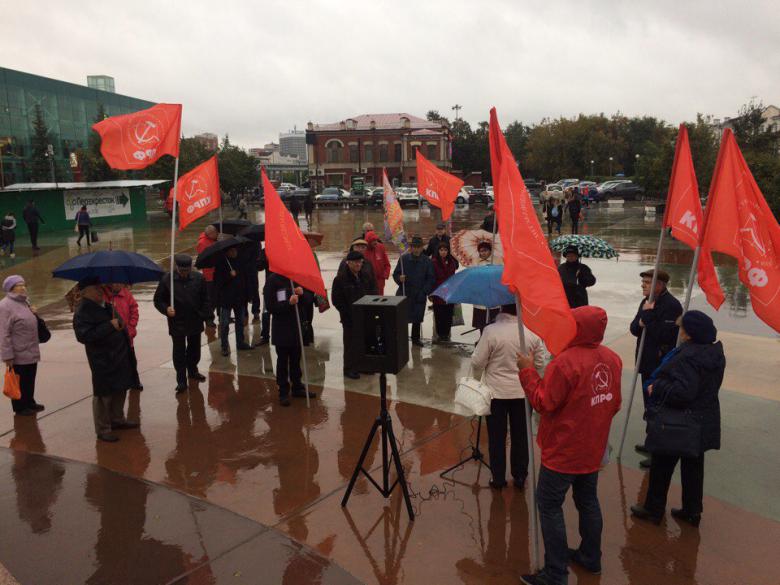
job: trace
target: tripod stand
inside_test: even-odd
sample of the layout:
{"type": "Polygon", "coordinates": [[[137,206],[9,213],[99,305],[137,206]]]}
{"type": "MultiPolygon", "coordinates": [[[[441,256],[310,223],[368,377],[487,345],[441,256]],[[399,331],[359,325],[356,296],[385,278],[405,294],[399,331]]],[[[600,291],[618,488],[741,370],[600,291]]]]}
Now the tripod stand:
{"type": "Polygon", "coordinates": [[[454,465],[440,473],[440,477],[444,478],[445,475],[472,460],[476,460],[478,464],[483,465],[492,471],[489,465],[484,461],[484,455],[480,449],[480,445],[482,422],[483,417],[479,415],[478,420],[476,443],[471,448],[472,452],[470,456],[460,461],[454,465]]]}
{"type": "Polygon", "coordinates": [[[358,476],[362,472],[384,498],[389,498],[396,485],[400,485],[410,520],[414,521],[414,515],[404,471],[402,466],[395,436],[392,427],[392,421],[387,410],[386,387],[386,373],[380,372],[380,412],[370,431],[341,503],[342,507],[346,506],[358,476]],[[376,433],[381,428],[382,466],[382,485],[378,484],[363,466],[369,449],[376,433]],[[395,467],[397,477],[394,482],[390,485],[390,468],[392,463],[395,467]],[[388,445],[391,452],[388,458],[388,445]]]}

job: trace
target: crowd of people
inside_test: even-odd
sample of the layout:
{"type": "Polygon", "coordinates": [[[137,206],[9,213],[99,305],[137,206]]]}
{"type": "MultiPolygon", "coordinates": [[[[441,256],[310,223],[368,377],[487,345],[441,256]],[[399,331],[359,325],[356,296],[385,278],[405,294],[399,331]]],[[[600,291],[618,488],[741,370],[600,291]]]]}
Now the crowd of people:
{"type": "MultiPolygon", "coordinates": [[[[597,282],[590,268],[581,262],[576,245],[565,249],[558,271],[577,326],[577,335],[564,351],[550,357],[540,337],[525,331],[525,352],[521,352],[516,306],[474,307],[473,327],[481,333],[470,360],[475,372],[492,390],[491,412],[487,419],[491,472],[490,487],[499,490],[507,487],[506,438],[510,434],[510,473],[515,489],[525,489],[529,463],[525,411],[525,400],[541,415],[537,440],[542,451],[537,493],[545,556],[544,569],[522,578],[529,585],[565,584],[568,564],[573,562],[596,574],[601,571],[602,516],[597,494],[598,474],[607,456],[610,425],[621,404],[622,362],[616,353],[602,344],[608,316],[603,309],[589,305],[588,289],[597,282]],[[579,515],[580,545],[568,549],[562,506],[570,487],[579,515]]],[[[229,333],[232,325],[237,352],[252,349],[244,334],[250,315],[261,324],[260,344],[272,343],[276,350],[276,379],[281,406],[291,406],[291,398],[317,398],[303,384],[301,368],[302,347],[313,343],[314,306],[322,312],[333,305],[339,315],[343,333],[343,374],[353,380],[361,377],[351,305],[364,295],[383,294],[390,275],[398,287],[394,294],[407,297],[411,344],[423,346],[422,325],[430,301],[437,344],[450,342],[454,307],[431,293],[459,270],[444,223],[427,242],[419,235],[411,236],[408,249],[392,267],[385,246],[370,222],[365,224],[340,263],[328,301],[281,275],[270,272],[260,243],[229,247],[210,269],[195,271],[191,255],[176,254],[174,274],[165,273],[154,294],[154,307],[167,318],[178,394],[207,378],[198,370],[204,329],[217,328],[223,355],[230,355],[229,333]],[[266,272],[260,295],[259,272],[266,272]]],[[[635,448],[650,457],[641,464],[650,469],[646,501],[630,509],[635,518],[660,523],[663,518],[670,481],[678,462],[682,471],[682,508],[672,508],[672,516],[698,527],[702,515],[704,452],[720,448],[720,414],[718,396],[726,361],[712,320],[700,311],[685,312],[669,290],[670,275],[661,269],[641,272],[642,298],[629,332],[637,338],[636,363],[642,382],[642,396],[648,428],[647,440],[635,448]],[[654,434],[652,421],[671,412],[692,413],[684,445],[654,434]]],[[[123,409],[128,389],[143,390],[133,344],[138,325],[138,306],[129,287],[88,278],[79,282],[80,300],[72,317],[76,339],[84,345],[92,375],[94,427],[98,440],[115,443],[121,437],[115,432],[140,426],[138,421],[128,420],[123,409]]],[[[40,354],[36,310],[28,303],[24,278],[10,275],[2,284],[6,295],[0,303],[0,357],[19,378],[22,395],[11,403],[16,416],[30,416],[45,408],[35,401],[35,377],[40,354]]],[[[201,233],[197,245],[199,255],[219,241],[220,234],[213,224],[201,233]]],[[[479,264],[490,264],[493,251],[489,241],[479,244],[479,264]]],[[[578,215],[569,207],[575,233],[578,215]]]]}

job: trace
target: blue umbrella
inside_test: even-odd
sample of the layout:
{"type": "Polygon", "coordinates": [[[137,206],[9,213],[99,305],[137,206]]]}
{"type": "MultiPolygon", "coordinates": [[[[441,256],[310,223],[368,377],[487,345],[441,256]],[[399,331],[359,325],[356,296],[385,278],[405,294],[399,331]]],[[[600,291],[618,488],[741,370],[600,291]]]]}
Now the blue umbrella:
{"type": "Polygon", "coordinates": [[[480,305],[491,307],[515,303],[515,297],[505,285],[501,284],[501,278],[503,271],[503,265],[485,265],[476,267],[467,268],[453,275],[439,286],[432,294],[451,304],[462,303],[480,305]]]}
{"type": "Polygon", "coordinates": [[[143,282],[159,281],[164,272],[156,263],[146,256],[131,252],[119,250],[93,252],[73,257],[55,269],[52,273],[54,277],[77,281],[87,277],[98,277],[101,283],[120,283],[131,284],[143,282]]]}

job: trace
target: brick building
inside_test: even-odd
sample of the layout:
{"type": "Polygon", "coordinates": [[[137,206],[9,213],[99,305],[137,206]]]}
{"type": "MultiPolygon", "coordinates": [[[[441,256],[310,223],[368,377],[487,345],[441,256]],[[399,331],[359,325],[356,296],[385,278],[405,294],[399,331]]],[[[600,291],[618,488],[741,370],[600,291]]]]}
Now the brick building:
{"type": "Polygon", "coordinates": [[[382,167],[387,170],[388,177],[395,185],[416,183],[416,149],[421,148],[424,155],[440,167],[451,171],[451,135],[447,121],[430,121],[405,113],[362,115],[329,124],[308,123],[306,134],[310,180],[317,191],[332,185],[350,188],[353,177],[362,177],[367,185],[382,185],[382,167]]]}

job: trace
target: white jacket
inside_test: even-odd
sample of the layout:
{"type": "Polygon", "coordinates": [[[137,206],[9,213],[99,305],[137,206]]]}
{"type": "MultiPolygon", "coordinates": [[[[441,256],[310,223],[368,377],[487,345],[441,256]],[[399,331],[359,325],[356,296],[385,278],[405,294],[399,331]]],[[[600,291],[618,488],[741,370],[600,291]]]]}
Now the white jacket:
{"type": "MultiPolygon", "coordinates": [[[[482,379],[493,391],[493,398],[500,399],[525,398],[518,376],[518,370],[516,362],[517,354],[521,351],[516,316],[505,313],[500,313],[493,324],[488,325],[484,330],[472,356],[472,364],[475,370],[484,370],[482,379]]],[[[543,342],[538,336],[526,329],[525,333],[526,343],[526,351],[534,356],[534,367],[541,376],[545,367],[547,352],[543,342]]]]}

